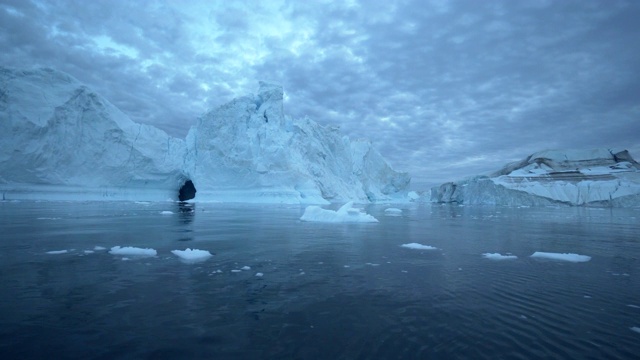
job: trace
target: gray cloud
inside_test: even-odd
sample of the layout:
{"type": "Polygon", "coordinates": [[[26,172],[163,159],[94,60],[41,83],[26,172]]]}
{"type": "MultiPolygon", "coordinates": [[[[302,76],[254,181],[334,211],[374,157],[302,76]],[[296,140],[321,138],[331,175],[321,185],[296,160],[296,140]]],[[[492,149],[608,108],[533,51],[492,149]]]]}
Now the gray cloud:
{"type": "Polygon", "coordinates": [[[391,1],[309,2],[287,1],[269,3],[233,2],[227,5],[204,2],[50,1],[0,1],[0,64],[8,66],[49,66],[66,72],[97,90],[136,121],[153,124],[174,135],[183,137],[198,115],[237,96],[255,91],[258,79],[283,83],[287,94],[286,111],[294,117],[309,116],[322,124],[338,126],[351,138],[369,137],[396,169],[411,171],[416,187],[494,170],[504,164],[545,148],[585,148],[622,145],[640,157],[639,133],[640,49],[636,39],[639,29],[640,4],[633,1],[507,1],[391,1]]]}

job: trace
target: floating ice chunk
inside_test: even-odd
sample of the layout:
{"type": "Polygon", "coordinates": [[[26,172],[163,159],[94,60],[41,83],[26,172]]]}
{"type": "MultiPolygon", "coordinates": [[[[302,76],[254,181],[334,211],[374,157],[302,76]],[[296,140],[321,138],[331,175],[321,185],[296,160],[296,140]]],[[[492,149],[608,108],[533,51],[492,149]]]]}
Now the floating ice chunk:
{"type": "Polygon", "coordinates": [[[630,327],[630,331],[631,330],[635,332],[640,333],[640,327],[637,327],[633,326],[635,327],[630,327]]]}
{"type": "Polygon", "coordinates": [[[113,246],[109,252],[111,254],[115,255],[138,256],[144,257],[151,256],[156,256],[158,252],[154,249],[150,248],[145,248],[127,247],[113,246]]]}
{"type": "Polygon", "coordinates": [[[334,223],[345,222],[379,222],[376,218],[366,213],[359,209],[353,207],[353,202],[351,201],[342,206],[340,209],[336,211],[323,209],[318,206],[308,206],[300,219],[301,221],[318,222],[330,222],[334,223]]]}
{"type": "Polygon", "coordinates": [[[257,277],[262,277],[264,274],[260,272],[259,272],[254,275],[257,277]]]}
{"type": "Polygon", "coordinates": [[[243,270],[249,270],[252,268],[248,266],[244,266],[240,269],[243,270]]]}
{"type": "Polygon", "coordinates": [[[99,251],[106,250],[106,248],[101,246],[95,246],[94,249],[95,251],[99,251]]]}
{"type": "Polygon", "coordinates": [[[87,254],[91,254],[95,252],[94,250],[84,250],[84,253],[87,254]]]}
{"type": "Polygon", "coordinates": [[[59,254],[63,254],[68,253],[68,250],[57,250],[53,251],[48,251],[45,253],[50,254],[54,254],[52,255],[59,254]]]}
{"type": "Polygon", "coordinates": [[[544,258],[553,260],[557,260],[573,262],[586,262],[591,260],[591,256],[582,255],[571,253],[559,253],[539,252],[535,252],[530,256],[533,258],[544,258]]]}
{"type": "Polygon", "coordinates": [[[409,248],[409,249],[428,250],[437,250],[437,248],[432,246],[424,245],[417,243],[409,243],[407,244],[402,244],[401,247],[409,248]]]}
{"type": "Polygon", "coordinates": [[[175,214],[171,211],[162,211],[161,214],[164,215],[168,215],[175,214]]]}
{"type": "Polygon", "coordinates": [[[182,260],[186,262],[192,263],[205,261],[213,255],[208,251],[204,250],[192,249],[188,248],[184,250],[172,250],[171,252],[182,260]]]}
{"type": "Polygon", "coordinates": [[[375,267],[381,265],[377,263],[367,263],[365,264],[369,266],[373,266],[375,267]]]}
{"type": "Polygon", "coordinates": [[[518,257],[514,255],[503,255],[499,253],[484,253],[481,255],[485,258],[493,260],[502,260],[517,259],[518,257]]]}
{"type": "Polygon", "coordinates": [[[385,215],[388,216],[401,216],[402,214],[402,210],[397,208],[389,208],[385,209],[385,215]]]}
{"type": "Polygon", "coordinates": [[[243,271],[238,269],[234,269],[232,270],[231,271],[231,272],[236,273],[243,271]]]}

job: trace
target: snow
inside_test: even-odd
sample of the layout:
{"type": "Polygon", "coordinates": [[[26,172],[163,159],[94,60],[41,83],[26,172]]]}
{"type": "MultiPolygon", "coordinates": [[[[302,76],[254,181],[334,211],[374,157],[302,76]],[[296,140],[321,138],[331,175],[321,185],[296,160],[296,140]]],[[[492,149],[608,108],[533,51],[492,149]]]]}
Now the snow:
{"type": "Polygon", "coordinates": [[[499,253],[484,253],[481,255],[485,258],[492,260],[508,260],[517,259],[518,257],[514,255],[503,255],[499,253]]]}
{"type": "Polygon", "coordinates": [[[300,218],[301,221],[316,222],[345,223],[359,222],[379,222],[376,218],[366,213],[359,209],[353,207],[353,203],[352,201],[345,204],[336,211],[325,209],[318,206],[308,206],[300,218]]]}
{"type": "Polygon", "coordinates": [[[133,256],[147,257],[152,256],[156,256],[157,252],[155,249],[149,248],[125,247],[115,246],[110,249],[109,253],[114,255],[133,256]]]}
{"type": "Polygon", "coordinates": [[[437,248],[432,246],[424,245],[417,243],[408,243],[406,244],[402,244],[401,247],[410,248],[408,249],[427,250],[437,250],[437,248]]]}
{"type": "Polygon", "coordinates": [[[408,174],[394,171],[368,140],[351,140],[332,127],[325,127],[309,119],[293,119],[284,114],[282,86],[261,82],[257,94],[237,98],[200,116],[185,139],[175,138],[152,126],[135,123],[108,101],[68,75],[49,69],[23,70],[0,67],[0,161],[0,191],[5,199],[176,201],[179,189],[186,180],[192,180],[197,190],[195,201],[322,204],[352,200],[371,202],[394,199],[407,199],[405,190],[410,180],[408,174]]]}
{"type": "Polygon", "coordinates": [[[445,203],[526,206],[545,206],[557,204],[621,207],[640,206],[640,166],[626,150],[608,149],[594,149],[590,150],[549,150],[536,153],[519,162],[509,164],[490,176],[479,176],[462,181],[444,184],[431,189],[431,201],[445,203]]]}
{"type": "Polygon", "coordinates": [[[547,259],[564,261],[573,262],[587,262],[591,260],[590,256],[576,254],[574,253],[561,253],[539,252],[535,252],[530,256],[533,258],[542,258],[547,259]]]}
{"type": "Polygon", "coordinates": [[[68,250],[55,250],[53,251],[47,251],[46,254],[53,254],[51,255],[59,254],[63,254],[68,253],[68,250]]]}
{"type": "Polygon", "coordinates": [[[213,255],[208,251],[205,250],[193,249],[188,248],[184,250],[173,250],[170,252],[177,256],[182,260],[189,262],[200,262],[209,259],[213,255]]]}

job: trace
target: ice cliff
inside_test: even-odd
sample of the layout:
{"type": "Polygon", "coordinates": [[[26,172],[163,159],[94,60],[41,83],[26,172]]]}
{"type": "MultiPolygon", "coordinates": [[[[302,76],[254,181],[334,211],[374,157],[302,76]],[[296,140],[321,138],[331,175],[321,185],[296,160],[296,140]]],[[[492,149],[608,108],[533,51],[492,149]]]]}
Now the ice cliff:
{"type": "Polygon", "coordinates": [[[283,114],[283,87],[261,82],[258,94],[236,99],[200,117],[185,139],[174,138],[154,127],[133,122],[113,105],[68,75],[50,69],[22,70],[0,67],[0,191],[5,199],[83,199],[176,200],[180,187],[190,179],[197,190],[196,200],[210,201],[316,203],[351,200],[364,201],[389,200],[407,188],[410,178],[406,173],[394,172],[368,141],[352,141],[335,129],[324,127],[309,119],[295,120],[283,114]]]}
{"type": "Polygon", "coordinates": [[[480,176],[457,182],[446,183],[431,189],[431,201],[437,203],[516,205],[537,206],[563,203],[569,205],[619,207],[640,206],[640,166],[626,150],[612,149],[595,149],[593,150],[548,150],[535,153],[521,161],[509,164],[489,176],[480,176]]]}

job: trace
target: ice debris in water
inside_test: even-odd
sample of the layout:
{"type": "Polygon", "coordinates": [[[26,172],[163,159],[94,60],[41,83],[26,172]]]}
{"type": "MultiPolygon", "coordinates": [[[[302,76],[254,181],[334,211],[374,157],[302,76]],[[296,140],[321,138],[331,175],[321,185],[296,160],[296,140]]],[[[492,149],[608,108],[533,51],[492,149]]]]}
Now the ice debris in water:
{"type": "Polygon", "coordinates": [[[533,258],[543,258],[547,259],[564,261],[573,262],[586,262],[591,260],[590,256],[576,254],[574,253],[561,253],[539,252],[535,252],[530,256],[533,258]]]}
{"type": "Polygon", "coordinates": [[[240,269],[243,270],[249,270],[252,268],[248,266],[244,266],[240,269]]]}
{"type": "Polygon", "coordinates": [[[484,253],[481,255],[485,258],[493,260],[502,260],[517,259],[518,257],[514,255],[503,255],[499,253],[484,253]]]}
{"type": "Polygon", "coordinates": [[[398,216],[402,215],[402,210],[397,208],[389,208],[385,209],[385,215],[390,216],[398,216]]]}
{"type": "Polygon", "coordinates": [[[333,223],[350,222],[379,222],[376,218],[371,215],[364,212],[361,209],[353,208],[353,201],[350,201],[341,207],[336,211],[324,209],[318,206],[313,205],[306,208],[304,213],[299,220],[313,222],[329,222],[333,223]]]}
{"type": "Polygon", "coordinates": [[[139,256],[156,256],[158,252],[154,249],[150,248],[145,248],[127,247],[113,246],[109,252],[111,254],[116,255],[139,256]]]}
{"type": "Polygon", "coordinates": [[[213,255],[208,251],[205,250],[193,249],[188,248],[184,250],[172,250],[171,252],[182,260],[189,262],[198,262],[205,261],[213,255]]]}
{"type": "Polygon", "coordinates": [[[418,243],[409,243],[405,244],[402,244],[401,247],[409,248],[409,249],[428,250],[438,250],[436,249],[438,248],[427,245],[423,245],[418,243]]]}
{"type": "Polygon", "coordinates": [[[45,253],[50,254],[54,254],[52,255],[59,254],[63,254],[68,253],[68,250],[57,250],[53,251],[48,251],[45,253]]]}
{"type": "Polygon", "coordinates": [[[260,272],[259,272],[255,274],[255,276],[260,277],[262,277],[264,274],[260,272]]]}
{"type": "Polygon", "coordinates": [[[171,211],[162,211],[161,214],[164,215],[170,215],[174,213],[171,211]]]}
{"type": "Polygon", "coordinates": [[[635,327],[630,327],[630,331],[631,330],[635,332],[640,333],[640,327],[637,327],[633,326],[635,327]]]}
{"type": "Polygon", "coordinates": [[[95,251],[99,251],[106,250],[106,248],[101,246],[95,246],[94,249],[95,251]]]}

